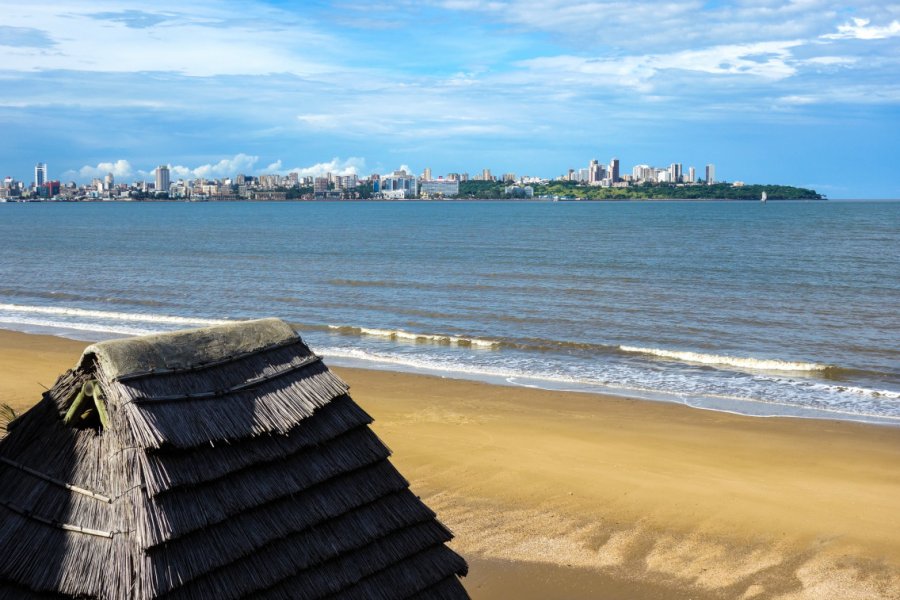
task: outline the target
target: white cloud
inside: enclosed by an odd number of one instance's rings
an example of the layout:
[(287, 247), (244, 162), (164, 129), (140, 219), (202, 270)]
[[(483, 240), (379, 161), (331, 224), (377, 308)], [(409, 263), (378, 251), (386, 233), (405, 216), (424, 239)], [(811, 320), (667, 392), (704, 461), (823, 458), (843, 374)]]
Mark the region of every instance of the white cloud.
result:
[(649, 92), (652, 88), (650, 80), (660, 73), (675, 71), (684, 71), (718, 75), (730, 75), (747, 76), (769, 80), (780, 80), (794, 75), (797, 70), (793, 63), (791, 48), (802, 45), (802, 40), (716, 46), (697, 50), (689, 50), (666, 54), (654, 54), (638, 56), (587, 58), (567, 55), (526, 60), (518, 64), (549, 78), (555, 77), (598, 85), (623, 85)]
[(849, 65), (856, 64), (859, 59), (851, 57), (829, 56), (821, 56), (807, 59), (800, 61), (804, 64), (811, 65), (829, 66), (838, 65)]
[[(155, 4), (152, 12), (143, 11), (146, 5), (132, 1), (117, 4), (118, 13), (91, 13), (85, 3), (66, 0), (49, 3), (37, 3), (20, 0), (7, 0), (3, 8), (4, 27), (41, 27), (37, 31), (52, 39), (52, 48), (0, 45), (0, 64), (5, 69), (20, 71), (43, 71), (59, 69), (100, 72), (154, 72), (179, 73), (194, 76), (288, 73), (307, 75), (333, 71), (327, 58), (330, 37), (292, 15), (263, 5), (251, 7), (225, 2), (195, 4), (162, 0)], [(139, 26), (134, 26), (137, 18), (144, 20)]]
[(821, 36), (824, 39), (849, 39), (872, 40), (889, 38), (900, 35), (900, 21), (896, 20), (884, 26), (870, 26), (870, 19), (858, 18), (853, 18), (851, 23), (847, 23), (837, 26), (837, 33), (832, 33)]
[(121, 159), (114, 162), (102, 162), (94, 166), (86, 165), (75, 171), (67, 171), (63, 176), (71, 177), (76, 175), (82, 179), (91, 179), (101, 177), (111, 173), (117, 178), (124, 178), (129, 177), (134, 173), (131, 165), (128, 160)]
[(331, 114), (303, 114), (297, 116), (297, 120), (306, 126), (311, 129), (329, 129), (339, 127), (341, 123), (339, 116)]
[(241, 173), (251, 173), (259, 158), (258, 156), (252, 156), (240, 153), (229, 159), (223, 159), (214, 164), (207, 164), (192, 168), (179, 165), (174, 165), (170, 166), (170, 171), (173, 177), (191, 179), (196, 178), (213, 179), (218, 178), (231, 177)]
[(274, 163), (270, 164), (262, 173), (272, 173), (284, 175), (295, 172), (302, 177), (311, 177), (322, 176), (328, 173), (344, 176), (353, 174), (360, 175), (365, 174), (366, 164), (365, 159), (360, 157), (350, 157), (344, 160), (336, 157), (330, 161), (318, 163), (313, 165), (290, 168), (284, 168), (283, 163), (280, 159)]
[(281, 159), (279, 159), (265, 167), (262, 171), (264, 173), (278, 173), (282, 170), (283, 164)]

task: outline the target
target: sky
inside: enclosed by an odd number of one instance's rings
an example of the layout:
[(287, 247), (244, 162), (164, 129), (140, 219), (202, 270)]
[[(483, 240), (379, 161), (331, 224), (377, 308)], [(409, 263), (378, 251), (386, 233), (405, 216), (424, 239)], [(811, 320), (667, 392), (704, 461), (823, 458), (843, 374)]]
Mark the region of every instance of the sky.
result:
[(719, 180), (808, 186), (833, 198), (900, 198), (900, 3), (864, 0), (726, 1), (401, 0), (134, 2), (4, 0), (0, 18), (0, 174), (31, 183), (36, 162), (47, 162), (50, 178), (82, 183), (112, 171), (118, 181), (150, 180), (156, 165), (170, 164), (176, 177), (226, 177), (241, 173), (385, 173), (406, 165), (417, 173), (481, 172), (551, 177), (617, 156), (626, 174), (635, 164), (695, 166), (700, 176), (706, 163), (714, 163)]

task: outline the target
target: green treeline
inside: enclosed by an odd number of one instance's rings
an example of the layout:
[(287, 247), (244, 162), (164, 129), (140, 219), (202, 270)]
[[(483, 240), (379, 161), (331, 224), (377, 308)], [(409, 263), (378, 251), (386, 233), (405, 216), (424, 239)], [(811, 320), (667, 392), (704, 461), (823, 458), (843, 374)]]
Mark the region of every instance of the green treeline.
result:
[[(747, 185), (735, 187), (730, 184), (698, 185), (682, 185), (645, 183), (625, 188), (608, 188), (581, 185), (575, 182), (561, 181), (554, 181), (547, 184), (532, 185), (535, 197), (544, 196), (586, 200), (630, 200), (653, 199), (714, 199), (759, 200), (764, 190), (770, 200), (817, 200), (824, 198), (814, 190), (780, 185)], [(508, 185), (501, 182), (476, 181), (460, 182), (460, 198), (483, 199), (508, 198), (503, 189)]]

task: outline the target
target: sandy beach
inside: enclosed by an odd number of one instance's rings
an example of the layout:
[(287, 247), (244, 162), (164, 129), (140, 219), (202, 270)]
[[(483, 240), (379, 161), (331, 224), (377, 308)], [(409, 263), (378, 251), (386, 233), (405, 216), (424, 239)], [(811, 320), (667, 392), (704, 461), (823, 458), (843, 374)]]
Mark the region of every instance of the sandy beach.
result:
[[(470, 561), (471, 571), (464, 584), (474, 598), (797, 598), (900, 598), (900, 429), (832, 421), (744, 417), (669, 404), (587, 394), (544, 391), (382, 371), (339, 368), (334, 370), (350, 384), (352, 397), (376, 418), (374, 429), (394, 451), (393, 461), (421, 497), (457, 535), (452, 546)], [(51, 337), (0, 331), (0, 400), (22, 411), (35, 403), (61, 372), (73, 365), (85, 343)]]

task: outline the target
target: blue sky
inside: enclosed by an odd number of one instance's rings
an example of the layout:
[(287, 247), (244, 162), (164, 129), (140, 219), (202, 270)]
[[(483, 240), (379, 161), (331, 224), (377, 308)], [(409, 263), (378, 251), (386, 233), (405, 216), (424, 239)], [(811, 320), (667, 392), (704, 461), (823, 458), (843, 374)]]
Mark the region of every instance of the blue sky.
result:
[(705, 2), (512, 0), (233, 2), (127, 2), (4, 0), (0, 31), (0, 174), (31, 182), (34, 162), (48, 162), (51, 177), (82, 182), (110, 171), (122, 182), (147, 178), (157, 164), (171, 164), (177, 175), (210, 177), (279, 172), (386, 172), (406, 164), (418, 173), (430, 166), (434, 173), (494, 171), (552, 177), (596, 159), (620, 158), (625, 173), (635, 164), (702, 166), (713, 161), (720, 179), (810, 186), (832, 197), (900, 197), (900, 3), (754, 0)]

